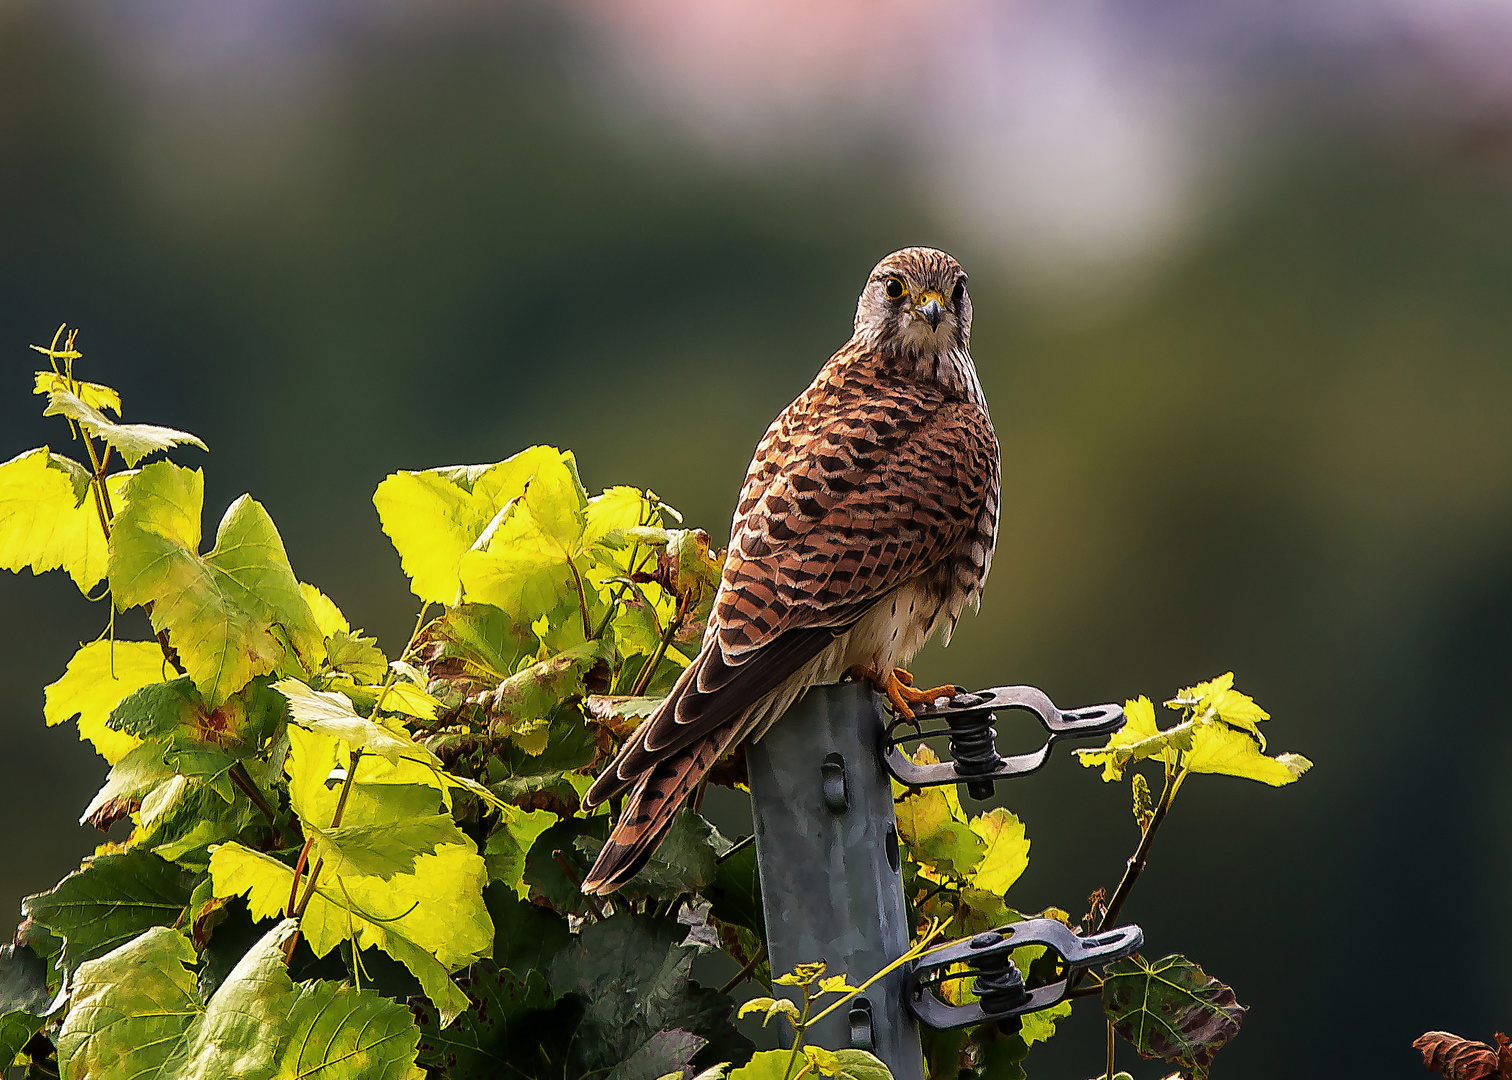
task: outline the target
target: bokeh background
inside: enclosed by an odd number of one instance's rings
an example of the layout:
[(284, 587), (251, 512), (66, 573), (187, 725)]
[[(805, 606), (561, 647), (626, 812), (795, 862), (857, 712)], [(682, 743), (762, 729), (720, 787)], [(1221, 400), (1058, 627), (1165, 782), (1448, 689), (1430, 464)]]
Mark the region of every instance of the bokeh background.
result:
[[(176, 455), (207, 470), (207, 531), (230, 499), (249, 490), (272, 511), (295, 567), (396, 649), (415, 608), (368, 499), (390, 470), (499, 459), (537, 440), (575, 448), (588, 485), (648, 485), (722, 539), (754, 440), (848, 333), (855, 296), (875, 260), (905, 243), (945, 246), (969, 268), (977, 316), (973, 349), (1003, 443), (1006, 513), (984, 611), (915, 665), (923, 677), (979, 685), (1032, 681), (1066, 706), (1172, 691), (1228, 669), (1272, 714), (1271, 747), (1308, 754), (1315, 771), (1280, 792), (1230, 778), (1197, 778), (1185, 789), (1126, 914), (1144, 925), (1152, 953), (1183, 951), (1233, 986), (1252, 1011), (1216, 1068), (1240, 1078), (1424, 1075), (1409, 1041), (1432, 1027), (1483, 1038), (1512, 1024), (1507, 908), (1512, 876), (1512, 80), (1512, 6), (1483, 0), (1272, 0), (1217, 5), (1178, 0), (827, 0), (561, 0), (557, 3), (0, 0), (0, 459), (65, 435), (28, 394), (34, 353), (62, 320), (83, 327), (84, 375), (122, 388), (130, 419), (189, 428), (213, 448)], [(42, 727), (42, 688), (106, 619), (61, 577), (3, 576), (0, 594), (0, 909), (54, 883), (98, 838), (73, 824), (105, 771), (71, 729)], [(1010, 899), (1081, 910), (1094, 886), (1111, 886), (1136, 838), (1126, 791), (1063, 757), (1007, 794), (1034, 839), (1031, 867)], [(1031, 1076), (1085, 1077), (1101, 1070), (1101, 1023), (1089, 1007), (1029, 1059)], [(1124, 1055), (1138, 1078), (1164, 1071)]]

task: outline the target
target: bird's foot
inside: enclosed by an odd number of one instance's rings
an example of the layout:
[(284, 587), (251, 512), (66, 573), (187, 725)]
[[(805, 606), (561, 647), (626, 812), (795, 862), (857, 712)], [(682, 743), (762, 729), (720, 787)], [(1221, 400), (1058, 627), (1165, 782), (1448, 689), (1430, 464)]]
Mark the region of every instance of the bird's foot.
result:
[(888, 698), (896, 715), (911, 721), (915, 721), (915, 714), (912, 706), (916, 704), (930, 704), (942, 697), (949, 697), (957, 693), (959, 688), (951, 684), (926, 689), (914, 688), (914, 676), (904, 669), (895, 667), (885, 674), (875, 667), (859, 665), (852, 669), (853, 678), (869, 680)]

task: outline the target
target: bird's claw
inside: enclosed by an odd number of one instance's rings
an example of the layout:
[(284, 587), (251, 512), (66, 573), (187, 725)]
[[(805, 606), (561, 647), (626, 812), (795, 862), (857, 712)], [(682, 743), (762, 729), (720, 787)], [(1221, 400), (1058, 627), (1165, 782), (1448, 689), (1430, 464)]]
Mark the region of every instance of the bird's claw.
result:
[(885, 675), (875, 667), (859, 666), (851, 671), (854, 677), (871, 681), (888, 699), (896, 715), (913, 723), (915, 728), (919, 727), (912, 705), (917, 704), (930, 704), (942, 697), (950, 697), (959, 691), (957, 686), (950, 684), (924, 689), (914, 688), (914, 676), (905, 669), (894, 667)]

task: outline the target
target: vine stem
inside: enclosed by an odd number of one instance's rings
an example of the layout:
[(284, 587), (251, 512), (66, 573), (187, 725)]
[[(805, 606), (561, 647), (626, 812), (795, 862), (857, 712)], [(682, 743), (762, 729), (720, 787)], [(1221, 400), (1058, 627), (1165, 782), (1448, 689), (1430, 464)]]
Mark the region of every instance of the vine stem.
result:
[[(359, 764), (364, 752), (360, 747), (352, 750), (339, 798), (333, 813), (330, 828), (339, 828)], [(304, 891), (297, 905), (290, 913), (291, 918), (301, 919), (314, 893), (323, 865), (323, 857), (312, 866)], [(298, 886), (300, 869), (304, 863), (314, 840), (313, 836), (307, 839), (296, 864), (291, 899)], [(297, 928), (284, 945), (284, 955), (286, 965), (292, 961), (293, 953), (299, 939)]]
[[(1146, 865), (1154, 838), (1187, 774), (1178, 756), (1176, 763), (1168, 763), (1162, 791), (1150, 821), (1144, 830), (1134, 853), (1127, 861), (1123, 876), (1093, 930), (1093, 935), (1100, 933), (1113, 923)], [(1068, 986), (1067, 996), (1083, 996), (1075, 992), (1090, 969), (1082, 969), (1073, 976)]]
[(799, 1021), (795, 1026), (794, 1044), (784, 1071), (783, 1080), (789, 1080), (804, 1038), (813, 1001), (809, 986), (805, 985), (803, 989), (804, 997), (804, 1005), (802, 1014)]
[(1163, 821), (1186, 774), (1184, 769), (1178, 768), (1174, 775), (1168, 773), (1159, 801), (1134, 853), (1127, 862), (1124, 873), (1113, 895), (1110, 899), (1094, 932), (1099, 933), (1113, 923), (1147, 862), (1149, 851), (1159, 827)]
[(592, 639), (593, 629), (586, 599), (585, 591), (581, 575), (577, 568), (573, 559), (569, 557), (568, 562), (576, 589), (578, 597), (585, 639)]
[(679, 597), (674, 618), (670, 621), (660, 641), (656, 652), (643, 668), (631, 690), (631, 696), (638, 696), (643, 693), (652, 680), (673, 639), (680, 630), (686, 615), (687, 604)]
[(276, 813), (247, 773), (242, 762), (238, 760), (230, 768), (228, 774), (233, 783), (245, 794), (254, 805), (269, 821), (274, 826), (275, 842), (281, 844), (283, 838), (282, 831), (278, 829)]
[(754, 969), (768, 953), (764, 943), (756, 951), (753, 956), (738, 973), (721, 988), (719, 993), (728, 994), (751, 974)]

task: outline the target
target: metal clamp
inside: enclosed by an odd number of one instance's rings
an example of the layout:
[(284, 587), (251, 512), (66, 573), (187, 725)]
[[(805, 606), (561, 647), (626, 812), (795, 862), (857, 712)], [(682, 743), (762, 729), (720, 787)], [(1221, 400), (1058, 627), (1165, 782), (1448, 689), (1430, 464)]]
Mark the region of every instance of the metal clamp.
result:
[[(1006, 686), (973, 693), (962, 693), (916, 710), (916, 719), (898, 718), (887, 727), (884, 739), (884, 761), (890, 773), (900, 782), (913, 787), (965, 783), (972, 797), (985, 800), (993, 795), (993, 782), (1032, 773), (1045, 764), (1055, 743), (1061, 739), (1106, 735), (1121, 729), (1125, 721), (1122, 707), (1112, 703), (1062, 712), (1043, 691), (1031, 686)], [(1050, 737), (1038, 750), (1005, 758), (996, 751), (995, 709), (1020, 709), (1033, 713)], [(899, 747), (903, 742), (940, 734), (949, 735), (953, 760), (923, 765), (912, 762)], [(944, 720), (947, 728), (924, 731), (923, 724), (932, 720)], [(914, 729), (907, 734), (896, 734), (905, 726)]]
[[(1044, 1009), (1059, 1002), (1068, 991), (1072, 976), (1078, 971), (1127, 957), (1143, 946), (1143, 931), (1136, 925), (1123, 926), (1084, 938), (1059, 921), (1042, 918), (1015, 923), (962, 940), (914, 964), (908, 977), (908, 1004), (920, 1023), (940, 1031), (992, 1020), (1000, 1020)], [(1041, 944), (1055, 951), (1065, 962), (1058, 979), (1042, 986), (1028, 989), (1010, 955), (1015, 949)], [(980, 1000), (957, 1006), (946, 1005), (932, 991), (943, 982), (961, 978), (975, 978), (973, 989)], [(961, 963), (969, 965), (966, 972), (948, 973), (951, 966)]]

